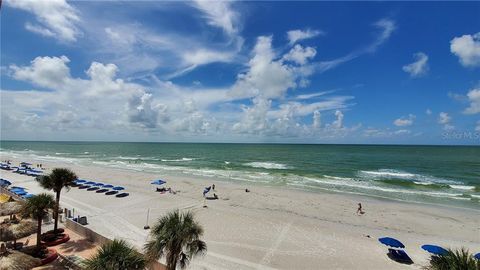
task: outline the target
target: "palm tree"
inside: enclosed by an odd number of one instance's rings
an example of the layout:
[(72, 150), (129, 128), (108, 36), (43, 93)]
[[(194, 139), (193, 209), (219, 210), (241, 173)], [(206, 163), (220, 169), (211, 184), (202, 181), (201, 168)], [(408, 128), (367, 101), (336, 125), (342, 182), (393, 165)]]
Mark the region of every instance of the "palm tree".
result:
[(144, 269), (146, 265), (146, 261), (143, 255), (138, 252), (130, 245), (123, 240), (114, 239), (112, 242), (107, 243), (102, 246), (94, 256), (86, 261), (86, 269), (93, 270), (114, 270), (118, 269), (127, 270), (140, 269)]
[(54, 213), (54, 232), (57, 232), (58, 224), (58, 217), (60, 198), (61, 190), (66, 187), (68, 191), (73, 184), (77, 177), (75, 173), (69, 169), (65, 168), (54, 168), (50, 174), (43, 176), (39, 176), (38, 179), (42, 187), (48, 190), (53, 190), (56, 194), (56, 203)]
[(430, 265), (423, 268), (430, 270), (480, 270), (480, 261), (476, 260), (473, 256), (473, 254), (470, 254), (468, 250), (462, 248), (459, 250), (449, 250), (445, 255), (437, 256), (435, 255), (431, 257), (430, 261)]
[(150, 240), (144, 245), (145, 255), (148, 261), (158, 261), (162, 256), (166, 255), (167, 270), (172, 270), (176, 269), (177, 263), (183, 270), (193, 257), (205, 253), (207, 249), (206, 243), (199, 239), (203, 234), (203, 227), (195, 221), (193, 213), (191, 212), (180, 213), (178, 209), (159, 219), (154, 226), (150, 234)]
[(32, 218), (37, 220), (37, 240), (36, 247), (39, 251), (41, 247), (41, 230), (42, 220), (48, 215), (48, 211), (55, 208), (55, 202), (52, 195), (44, 193), (42, 193), (29, 198), (28, 198), (24, 207), (23, 212), (26, 216), (31, 216)]

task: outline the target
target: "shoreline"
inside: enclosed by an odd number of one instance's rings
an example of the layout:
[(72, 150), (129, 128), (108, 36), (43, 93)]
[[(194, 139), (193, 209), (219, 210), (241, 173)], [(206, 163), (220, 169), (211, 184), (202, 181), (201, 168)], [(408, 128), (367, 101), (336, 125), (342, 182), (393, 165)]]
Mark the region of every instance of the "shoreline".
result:
[[(478, 210), (418, 202), (410, 202), (372, 197), (367, 195), (338, 193), (330, 191), (320, 192), (248, 183), (251, 193), (243, 192), (247, 184), (235, 183), (219, 180), (201, 180), (180, 176), (160, 177), (156, 174), (101, 166), (41, 161), (49, 167), (70, 167), (82, 178), (126, 186), (130, 196), (122, 199), (110, 198), (74, 188), (67, 192), (62, 192), (62, 205), (75, 208), (80, 214), (88, 217), (91, 228), (108, 237), (122, 237), (141, 249), (148, 233), (142, 229), (145, 222), (147, 209), (150, 208), (150, 223), (170, 210), (177, 208), (194, 211), (205, 230), (205, 240), (210, 247), (206, 257), (193, 260), (192, 269), (291, 269), (295, 266), (302, 269), (314, 269), (320, 261), (331, 268), (350, 269), (405, 269), (413, 267), (396, 263), (386, 258), (386, 248), (375, 239), (384, 236), (396, 237), (407, 245), (407, 251), (419, 267), (425, 264), (429, 254), (420, 249), (420, 244), (431, 243), (454, 247), (467, 246), (475, 253), (480, 243), (480, 223), (473, 217), (478, 216)], [(27, 187), (34, 193), (44, 192), (31, 177), (2, 171), (0, 176)], [(207, 202), (208, 208), (202, 208), (201, 191), (203, 187), (215, 183), (220, 200)], [(159, 178), (167, 178), (167, 185), (180, 192), (176, 195), (155, 193), (150, 181)], [(363, 216), (355, 216), (356, 202), (361, 202), (366, 212)], [(362, 261), (345, 261), (342, 253)], [(0, 159), (9, 159), (3, 153)]]
[[(478, 199), (475, 200), (470, 197), (458, 197), (454, 198), (450, 197), (449, 201), (437, 202), (433, 202), (422, 200), (395, 198), (397, 197), (386, 197), (386, 195), (379, 195), (366, 192), (345, 190), (332, 189), (321, 186), (296, 186), (289, 183), (281, 185), (276, 185), (267, 181), (260, 181), (240, 180), (237, 175), (232, 181), (228, 176), (222, 175), (206, 175), (200, 173), (196, 175), (191, 173), (193, 171), (207, 171), (216, 169), (204, 168), (193, 168), (167, 164), (166, 167), (171, 167), (171, 169), (165, 169), (161, 172), (154, 172), (151, 174), (162, 175), (162, 177), (169, 177), (190, 179), (201, 178), (209, 181), (239, 185), (252, 186), (283, 189), (287, 190), (311, 193), (328, 194), (337, 194), (341, 195), (367, 197), (373, 199), (408, 203), (429, 205), (437, 207), (445, 207), (459, 209), (467, 209), (480, 211), (480, 203)], [(148, 173), (148, 166), (152, 165), (155, 166), (160, 165), (146, 162), (142, 160), (138, 162), (129, 158), (123, 159), (123, 164), (113, 165), (106, 161), (93, 160), (88, 158), (68, 157), (53, 155), (44, 157), (36, 155), (32, 156), (28, 155), (26, 159), (36, 160), (40, 162), (65, 164), (66, 166), (75, 164), (87, 167), (95, 166), (107, 169), (120, 170), (127, 172), (141, 172)], [(18, 159), (23, 154), (17, 153), (13, 154), (0, 152), (0, 156), (4, 156), (13, 160)], [(243, 170), (237, 169), (231, 172), (237, 173)], [(299, 175), (301, 177), (311, 177), (309, 176)], [(142, 168), (134, 165), (145, 166)], [(255, 170), (250, 172), (257, 173)], [(185, 172), (190, 170), (191, 172)], [(472, 195), (478, 197), (478, 195)]]

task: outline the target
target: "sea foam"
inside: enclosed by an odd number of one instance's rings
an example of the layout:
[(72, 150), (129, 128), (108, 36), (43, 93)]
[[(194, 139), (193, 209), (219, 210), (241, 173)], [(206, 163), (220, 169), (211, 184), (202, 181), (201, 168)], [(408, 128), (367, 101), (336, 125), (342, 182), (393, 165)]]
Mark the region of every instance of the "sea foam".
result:
[(279, 163), (269, 162), (249, 162), (251, 163), (246, 163), (243, 165), (256, 168), (273, 169), (278, 169), (282, 170), (289, 169), (289, 168), (287, 165)]

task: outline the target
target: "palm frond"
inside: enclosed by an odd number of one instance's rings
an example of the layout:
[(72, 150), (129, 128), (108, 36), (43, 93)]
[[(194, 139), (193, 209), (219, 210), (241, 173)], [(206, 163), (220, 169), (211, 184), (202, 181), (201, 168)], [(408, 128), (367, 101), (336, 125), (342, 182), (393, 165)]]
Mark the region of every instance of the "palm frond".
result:
[(175, 210), (160, 218), (154, 225), (150, 233), (150, 240), (145, 244), (144, 249), (146, 256), (149, 261), (156, 261), (165, 255), (167, 263), (167, 269), (174, 269), (177, 264), (182, 268), (186, 267), (194, 256), (204, 254), (207, 248), (206, 243), (199, 239), (203, 234), (203, 227), (196, 221), (192, 212), (182, 212)]
[(457, 250), (448, 250), (447, 254), (439, 256), (435, 255), (431, 257), (430, 261), (430, 265), (424, 268), (430, 270), (480, 270), (480, 262), (474, 258), (472, 254), (465, 248), (462, 248)]
[(121, 269), (125, 270), (144, 269), (146, 265), (146, 261), (142, 254), (138, 252), (130, 245), (123, 240), (118, 240), (116, 239), (111, 242), (104, 244), (98, 251), (94, 256), (86, 261), (86, 269), (97, 270), (112, 270)]

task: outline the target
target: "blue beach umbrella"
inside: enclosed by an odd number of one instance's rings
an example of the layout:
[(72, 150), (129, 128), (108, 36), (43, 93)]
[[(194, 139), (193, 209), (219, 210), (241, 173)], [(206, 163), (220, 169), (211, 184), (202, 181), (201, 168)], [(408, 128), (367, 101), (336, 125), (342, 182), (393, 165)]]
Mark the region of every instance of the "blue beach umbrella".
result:
[(97, 182), (89, 181), (83, 184), (88, 185), (95, 185), (96, 183)]
[(117, 186), (112, 188), (114, 190), (121, 191), (119, 190), (124, 190), (125, 188), (120, 186)]
[(92, 185), (96, 186), (102, 186), (105, 184), (101, 183), (96, 183)]
[(22, 198), (26, 199), (30, 198), (34, 196), (33, 194), (28, 194), (28, 193), (24, 195), (23, 194)]
[(78, 179), (74, 181), (75, 183), (79, 184), (87, 182), (86, 180), (84, 180)]
[(12, 184), (11, 182), (5, 179), (0, 179), (0, 186), (8, 186)]
[(433, 245), (424, 245), (420, 247), (430, 253), (437, 255), (443, 255), (447, 253), (448, 251), (445, 249), (439, 246)]
[(114, 187), (114, 186), (110, 184), (107, 184), (102, 187), (104, 188), (110, 188)]
[(474, 259), (475, 258), (478, 260), (480, 260), (480, 253), (478, 253), (474, 255)]
[(162, 185), (166, 183), (166, 181), (159, 179), (157, 180), (155, 180), (151, 182), (151, 184), (158, 185)]
[(390, 237), (383, 237), (378, 239), (382, 244), (396, 248), (405, 248), (405, 247), (400, 241)]

